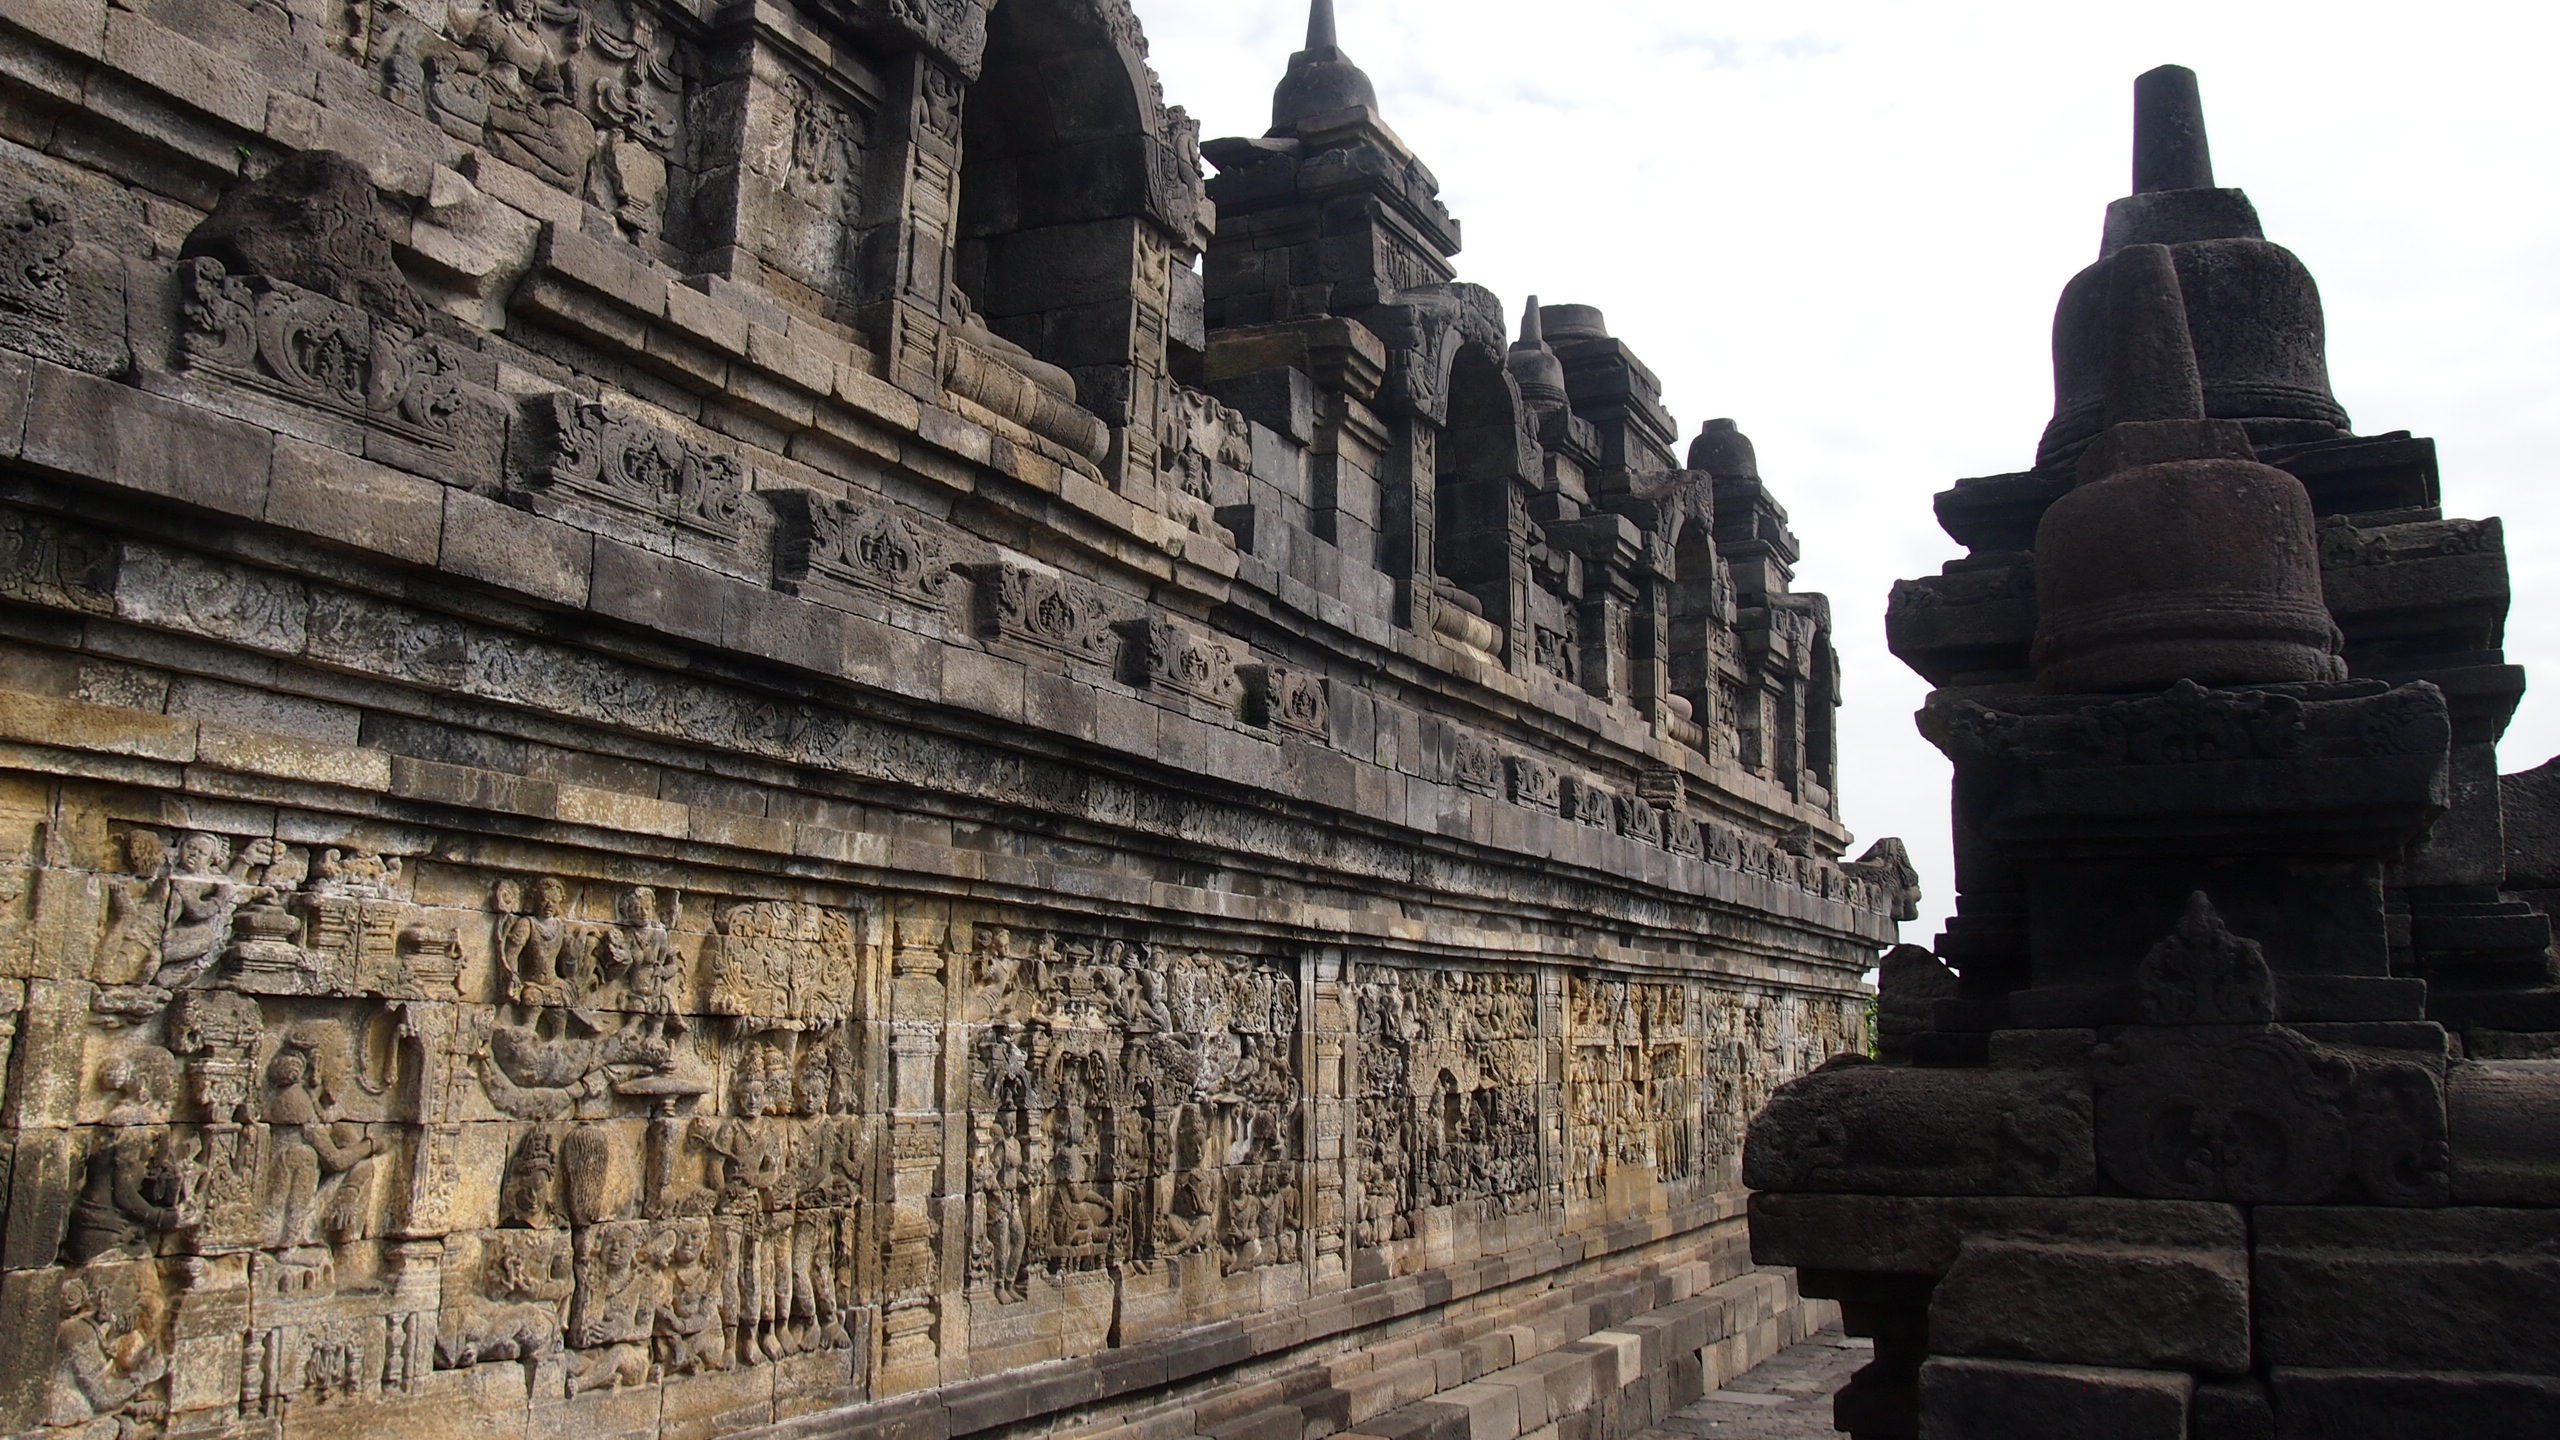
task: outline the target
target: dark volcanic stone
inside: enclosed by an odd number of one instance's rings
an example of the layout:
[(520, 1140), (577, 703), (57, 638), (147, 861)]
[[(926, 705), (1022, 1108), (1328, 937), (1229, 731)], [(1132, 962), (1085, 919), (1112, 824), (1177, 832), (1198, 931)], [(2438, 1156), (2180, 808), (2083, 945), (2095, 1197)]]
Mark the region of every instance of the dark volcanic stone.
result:
[(2507, 885), (2517, 889), (2560, 889), (2560, 760), (2554, 760), (2534, 769), (2501, 777), (2498, 785), (2504, 816), (2504, 839)]
[(1933, 1359), (1921, 1368), (1919, 1440), (2064, 1440), (2187, 1440), (2189, 1402), (2195, 1381), (2184, 1373), (1965, 1359)]
[(2105, 415), (2111, 426), (2081, 461), (2082, 484), (2047, 510), (2036, 540), (2040, 625), (2034, 655), (2039, 688), (2066, 693), (2153, 689), (2187, 679), (2205, 685), (2342, 679), (2337, 630), (2324, 605), (2313, 516), (2303, 488), (2287, 474), (2256, 462), (2240, 426), (2207, 421), (2179, 276), (2168, 248), (2142, 245), (2108, 261), (2111, 335)]
[(382, 317), (415, 327), (425, 324), (426, 308), (393, 261), (390, 237), (380, 218), (375, 188), (365, 168), (346, 156), (322, 149), (293, 153), (262, 176), (231, 188), (184, 243), (181, 256), (215, 258), (231, 273), (265, 276), (324, 294)]
[(2138, 193), (2212, 188), (2214, 177), (2197, 76), (2185, 66), (2168, 65), (2143, 74), (2135, 82), (2136, 109), (2133, 190)]
[(2249, 1266), (2243, 1248), (2179, 1249), (2102, 1245), (2023, 1243), (1978, 1239), (1966, 1241), (1955, 1264), (1935, 1290), (1930, 1309), (1931, 1346), (1938, 1354), (2238, 1374), (2249, 1369), (2251, 1355)]

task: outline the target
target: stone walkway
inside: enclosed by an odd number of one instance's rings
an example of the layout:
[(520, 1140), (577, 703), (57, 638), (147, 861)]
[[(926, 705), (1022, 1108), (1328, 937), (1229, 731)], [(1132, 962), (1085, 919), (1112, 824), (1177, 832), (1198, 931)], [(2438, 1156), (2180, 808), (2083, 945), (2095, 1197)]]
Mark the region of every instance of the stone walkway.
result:
[(1872, 1359), (1872, 1341), (1847, 1337), (1835, 1326), (1800, 1342), (1677, 1413), (1638, 1440), (1839, 1440), (1832, 1426), (1832, 1397), (1855, 1371)]

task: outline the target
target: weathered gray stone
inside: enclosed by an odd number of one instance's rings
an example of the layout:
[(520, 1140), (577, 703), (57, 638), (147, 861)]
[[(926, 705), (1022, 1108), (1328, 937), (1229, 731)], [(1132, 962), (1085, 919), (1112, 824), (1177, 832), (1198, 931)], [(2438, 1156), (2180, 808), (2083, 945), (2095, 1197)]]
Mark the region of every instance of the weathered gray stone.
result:
[(28, 464), (137, 493), (231, 515), (258, 517), (266, 504), (273, 439), (268, 433), (121, 385), (38, 362), (33, 375), (27, 405), (23, 456)]
[(2409, 1435), (2441, 1435), (2488, 1440), (2526, 1440), (2547, 1435), (2555, 1406), (2560, 1406), (2560, 1383), (2540, 1376), (2412, 1371), (2332, 1371), (2277, 1368), (2271, 1376), (2279, 1440), (2390, 1440)]
[[(2195, 75), (2167, 66), (2136, 81), (2135, 193), (2110, 207), (2098, 263), (2069, 283), (2055, 315), (2056, 408), (2032, 471), (1961, 481), (1936, 502), (1941, 525), (1972, 553), (1894, 591), (1887, 633), (1895, 651), (1935, 685), (1920, 725), (1951, 760), (1959, 909), (1933, 954), (1891, 959), (1881, 1004), (1889, 1065), (1829, 1068), (1782, 1091), (1753, 1132), (1754, 1259), (1797, 1266), (1807, 1293), (1835, 1296), (1878, 1358), (1839, 1399), (1841, 1428), (1874, 1436), (2154, 1435), (2189, 1437), (2523, 1434), (2550, 1423), (2553, 1174), (2560, 1152), (2544, 1067), (2560, 1028), (2560, 977), (2544, 912), (2560, 895), (2544, 771), (2494, 783), (2494, 750), (2524, 686), (2498, 651), (2510, 593), (2499, 525), (2447, 519), (2430, 441), (2352, 438), (2328, 385), (2321, 300), (2299, 260), (2268, 241), (2245, 194), (2215, 186)], [(1994, 1098), (2047, 1075), (2089, 1085), (2095, 1198), (2034, 1201), (2040, 1187), (1987, 1162), (2015, 1122)], [(1711, 431), (1692, 460), (1715, 475), (1719, 530), (1754, 461), (1734, 436)]]
[(2211, 1374), (2244, 1374), (2251, 1364), (2249, 1266), (2245, 1249), (2192, 1250), (2106, 1245), (2028, 1243), (1968, 1238), (1930, 1301), (1930, 1337), (1935, 1353), (2141, 1369), (2179, 1369)]
[(2275, 1365), (2332, 1369), (2480, 1370), (2524, 1374), (2560, 1374), (2560, 1320), (2544, 1300), (2560, 1282), (2560, 1212), (2463, 1207), (2412, 1213), (2368, 1209), (2263, 1207), (2254, 1213), (2258, 1335), (2262, 1358)]
[(1941, 1275), (1953, 1266), (1968, 1236), (2046, 1244), (2207, 1251), (2241, 1249), (2248, 1243), (2245, 1214), (2236, 1206), (2190, 1202), (2142, 1202), (2119, 1197), (2034, 1198), (1898, 1196), (1763, 1192), (1751, 1198), (1753, 1259), (1762, 1264), (1898, 1275)]
[(232, 273), (268, 277), (315, 291), (413, 328), (425, 324), (426, 309), (398, 270), (370, 176), (350, 158), (325, 151), (303, 151), (286, 157), (254, 181), (230, 188), (212, 214), (189, 235), (180, 255), (215, 259)]
[(2448, 1073), (2446, 1090), (2453, 1198), (2458, 1205), (2560, 1205), (2560, 1060), (2515, 1060), (2454, 1065)]
[(1993, 1436), (2068, 1436), (2088, 1440), (2181, 1440), (2187, 1436), (2194, 1379), (2183, 1373), (1951, 1358), (1930, 1360), (1920, 1369), (1920, 1440), (1980, 1440)]
[(1745, 1179), (1754, 1189), (1945, 1195), (2067, 1195), (2092, 1191), (2096, 1184), (2088, 1080), (2065, 1071), (1908, 1070), (1865, 1063), (1855, 1056), (1789, 1085), (1753, 1123)]
[[(1371, 111), (1311, 116), (1218, 229), (1192, 122), (1153, 94), (1137, 24), (1120, 1), (728, 6), (712, 27), (683, 6), (144, 1), (14, 7), (0, 28), (13, 148), (0, 169), (0, 939), (1, 1429), (56, 1440), (270, 1431), (702, 1440), (745, 1431), (918, 1440), (1037, 1429), (1124, 1440), (1293, 1440), (1350, 1426), (1478, 1440), (1621, 1440), (1822, 1313), (1741, 1253), (1743, 1127), (1772, 1088), (1866, 1040), (1859, 977), (1918, 903), (1896, 846), (1843, 864), (1828, 607), (1785, 589), (1796, 546), (1765, 483), (1735, 477), (1739, 529), (1718, 531), (1642, 362), (1573, 309), (1523, 405), (1498, 299), (1453, 277), (1457, 234), (1425, 169)], [(1512, 803), (1512, 761), (1552, 791)]]

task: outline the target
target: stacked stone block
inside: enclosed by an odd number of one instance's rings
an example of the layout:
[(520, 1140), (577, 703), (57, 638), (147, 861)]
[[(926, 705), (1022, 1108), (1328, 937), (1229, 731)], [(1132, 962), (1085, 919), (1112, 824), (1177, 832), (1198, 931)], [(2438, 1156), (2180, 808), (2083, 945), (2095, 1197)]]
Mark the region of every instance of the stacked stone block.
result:
[[(0, 12), (0, 1431), (53, 1436), (874, 1434), (1331, 1427), (1477, 1414), (1504, 1392), (1523, 1431), (1604, 1440), (1823, 1317), (1743, 1252), (1738, 1178), (1741, 1126), (1779, 1082), (1863, 1041), (1857, 978), (1915, 900), (1893, 851), (1850, 862), (1835, 809), (1648, 704), (1640, 626), (1586, 628), (1596, 689), (1482, 628), (1414, 622), (1382, 545), (1430, 441), (1397, 397), (1445, 383), (1456, 324), (1506, 397), (1502, 319), (1481, 291), (1402, 302), (1410, 329), (1330, 313), (1292, 331), (1217, 330), (1195, 266), (1215, 221), (1190, 123), (1158, 96), (1136, 18), (1117, 0), (420, 5), (48, 0)], [(1502, 528), (1572, 426), (1549, 411), (1496, 414)], [(1706, 500), (1674, 472), (1653, 482), (1698, 500), (1610, 518), (1621, 557), (1664, 553)], [(1611, 592), (1636, 610), (1676, 577), (1627, 559)], [(1559, 630), (1573, 577), (1550, 575), (1537, 611)]]
[(1837, 1427), (1870, 1438), (2526, 1436), (2549, 1429), (2554, 1372), (2537, 1336), (2548, 1312), (2553, 1093), (2539, 1024), (2551, 976), (2547, 918), (2519, 894), (2550, 872), (2528, 827), (2510, 870), (2491, 751), (2522, 686), (2497, 649), (2507, 593), (2496, 523), (2445, 520), (2428, 442), (2354, 435), (2328, 390), (2317, 291), (2297, 259), (2264, 239), (2244, 194), (2214, 187), (2193, 74), (2171, 67), (2137, 82), (2136, 193), (2110, 209), (2101, 260), (2068, 287), (2056, 321), (2057, 413), (2032, 472), (1961, 482), (1936, 501), (1942, 523), (1971, 553), (1938, 576), (1897, 585), (1887, 626), (1897, 652), (1936, 685), (1920, 723), (1953, 762), (1959, 908), (1933, 953), (1901, 946), (1883, 964), (1879, 1064), (1843, 1060), (1783, 1089), (1753, 1127), (1747, 1164), (1757, 1258), (1797, 1266), (1806, 1292), (1835, 1298), (1877, 1355), (1836, 1400)]

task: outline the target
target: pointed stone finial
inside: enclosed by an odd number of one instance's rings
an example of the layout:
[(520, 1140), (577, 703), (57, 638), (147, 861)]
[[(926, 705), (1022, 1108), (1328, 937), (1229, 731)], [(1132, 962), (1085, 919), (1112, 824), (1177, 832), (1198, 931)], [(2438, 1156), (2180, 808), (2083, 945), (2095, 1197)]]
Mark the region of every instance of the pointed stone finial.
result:
[(1338, 48), (1336, 20), (1333, 0), (1312, 0), (1306, 48), (1310, 52)]
[(1374, 112), (1378, 106), (1373, 82), (1340, 50), (1333, 0), (1311, 0), (1307, 47), (1293, 56), (1287, 73), (1275, 93), (1272, 135), (1288, 135), (1310, 118), (1363, 108)]
[(2203, 421), (2205, 414), (2202, 385), (2189, 328), (2182, 287), (2170, 249), (2162, 244), (2129, 247), (2114, 258), (2108, 299), (2110, 344), (2103, 423), (2107, 425), (2164, 420)]
[(1562, 362), (1545, 340), (1544, 316), (1537, 296), (1528, 299), (1520, 339), (1510, 348), (1507, 364), (1525, 400), (1533, 410), (1541, 412), (1563, 408), (1569, 401)]
[(2136, 116), (2133, 193), (2211, 189), (2215, 183), (2197, 76), (2192, 70), (2175, 65), (2159, 67), (2137, 78), (2135, 85)]

